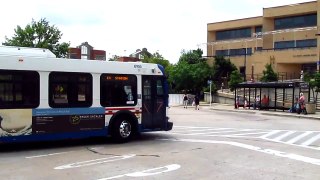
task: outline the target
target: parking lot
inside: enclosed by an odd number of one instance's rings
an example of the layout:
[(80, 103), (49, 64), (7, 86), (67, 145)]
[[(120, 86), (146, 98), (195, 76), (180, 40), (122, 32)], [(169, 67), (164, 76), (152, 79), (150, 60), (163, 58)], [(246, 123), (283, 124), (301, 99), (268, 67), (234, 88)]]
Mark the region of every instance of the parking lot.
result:
[(133, 141), (123, 144), (115, 144), (106, 138), (100, 138), (77, 140), (9, 145), (1, 145), (0, 164), (1, 168), (0, 175), (6, 179), (146, 179), (319, 179), (320, 155), (319, 151), (320, 142), (318, 137), (320, 133), (320, 122), (315, 120), (286, 118), (282, 117), (272, 117), (263, 115), (218, 111), (202, 108), (199, 112), (192, 108), (172, 107), (169, 111), (171, 119), (174, 123), (174, 130), (167, 132), (144, 133)]

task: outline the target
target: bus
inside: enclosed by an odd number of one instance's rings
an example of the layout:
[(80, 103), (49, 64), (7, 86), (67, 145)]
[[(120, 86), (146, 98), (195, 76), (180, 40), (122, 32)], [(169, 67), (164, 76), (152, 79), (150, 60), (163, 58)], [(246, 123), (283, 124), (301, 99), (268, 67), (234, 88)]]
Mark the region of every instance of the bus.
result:
[(0, 143), (57, 140), (75, 138), (84, 138), (102, 136), (111, 136), (116, 142), (127, 142), (135, 135), (142, 132), (161, 131), (168, 131), (172, 129), (173, 123), (169, 121), (167, 114), (168, 109), (168, 85), (162, 65), (137, 62), (115, 62), (96, 60), (87, 60), (56, 58), (52, 52), (46, 49), (0, 46)]

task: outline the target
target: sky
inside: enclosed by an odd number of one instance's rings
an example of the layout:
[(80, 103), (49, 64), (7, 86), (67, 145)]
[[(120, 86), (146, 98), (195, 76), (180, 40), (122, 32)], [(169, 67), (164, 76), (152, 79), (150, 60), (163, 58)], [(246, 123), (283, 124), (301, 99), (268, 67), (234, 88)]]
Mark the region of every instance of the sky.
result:
[(217, 22), (251, 17), (262, 16), (264, 8), (307, 2), (316, 0), (88, 0), (26, 0), (5, 0), (1, 2), (0, 19), (0, 43), (4, 42), (6, 37), (11, 38), (17, 25), (24, 27), (33, 20), (37, 21), (44, 17), (49, 21), (50, 25), (54, 25), (64, 34), (59, 42), (71, 42), (71, 47), (75, 47), (86, 41), (96, 49), (106, 51), (107, 59), (113, 55), (126, 56), (134, 52), (138, 49), (147, 48), (149, 52), (153, 53), (158, 52), (166, 59), (174, 64), (179, 60), (182, 50), (188, 51), (199, 48), (204, 49), (204, 55), (206, 55), (206, 49), (205, 45), (198, 46), (207, 42), (207, 24)]

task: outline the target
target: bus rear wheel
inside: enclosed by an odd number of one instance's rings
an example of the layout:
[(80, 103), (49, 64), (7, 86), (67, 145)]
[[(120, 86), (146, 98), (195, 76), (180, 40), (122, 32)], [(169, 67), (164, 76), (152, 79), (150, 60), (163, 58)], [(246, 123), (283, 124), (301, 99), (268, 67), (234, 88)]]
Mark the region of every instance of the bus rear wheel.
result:
[(120, 118), (116, 120), (112, 128), (112, 139), (116, 142), (121, 143), (129, 141), (132, 138), (133, 134), (133, 129), (132, 122), (129, 120)]

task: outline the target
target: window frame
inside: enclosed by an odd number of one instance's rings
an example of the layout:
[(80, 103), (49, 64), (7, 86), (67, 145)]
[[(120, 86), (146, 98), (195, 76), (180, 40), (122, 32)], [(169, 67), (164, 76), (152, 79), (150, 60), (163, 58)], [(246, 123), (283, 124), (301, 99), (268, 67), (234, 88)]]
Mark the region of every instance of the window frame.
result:
[[(93, 79), (92, 74), (88, 73), (72, 72), (63, 72), (53, 71), (55, 72), (50, 72), (48, 80), (48, 102), (50, 107), (55, 108), (70, 108), (87, 107), (91, 107), (93, 102)], [(65, 94), (67, 98), (67, 102), (63, 104), (63, 97), (60, 103), (55, 102), (53, 101), (57, 100), (52, 97), (58, 93), (53, 91), (59, 91), (59, 88), (56, 87), (62, 87), (61, 92), (66, 91)], [(85, 85), (85, 100), (83, 101), (79, 101), (79, 95), (82, 95), (79, 93), (80, 87), (80, 85)], [(84, 78), (85, 76), (86, 81), (80, 81), (79, 77), (80, 78)], [(66, 87), (66, 89), (64, 85), (68, 86)], [(61, 78), (60, 80), (57, 78)]]
[[(136, 106), (137, 104), (138, 98), (138, 89), (137, 91), (138, 81), (137, 76), (132, 74), (120, 74), (103, 73), (100, 77), (100, 105), (104, 107), (113, 107), (132, 106)], [(131, 91), (132, 100), (128, 99), (128, 98), (131, 94), (127, 94), (123, 88), (130, 86), (131, 86)], [(127, 80), (121, 79), (116, 79), (116, 77), (125, 77), (129, 78)], [(123, 96), (112, 94), (113, 92), (122, 93)], [(126, 93), (126, 95), (127, 99), (125, 99), (124, 93)], [(115, 99), (118, 98), (120, 99)]]
[[(3, 90), (3, 95), (0, 95), (0, 109), (31, 109), (39, 107), (40, 103), (40, 75), (37, 71), (21, 70), (0, 70), (0, 76), (3, 75), (12, 76), (11, 79), (7, 80), (1, 80), (1, 76), (0, 79), (0, 90), (3, 83), (3, 88), (0, 92), (1, 94)], [(11, 90), (7, 95), (5, 95), (5, 90), (6, 92), (9, 88), (5, 89), (5, 84), (6, 82), (7, 86), (11, 84)], [(12, 95), (12, 100), (4, 100), (2, 96), (8, 96)], [(20, 96), (21, 100), (16, 100), (20, 92)], [(18, 89), (17, 86), (21, 86)]]

